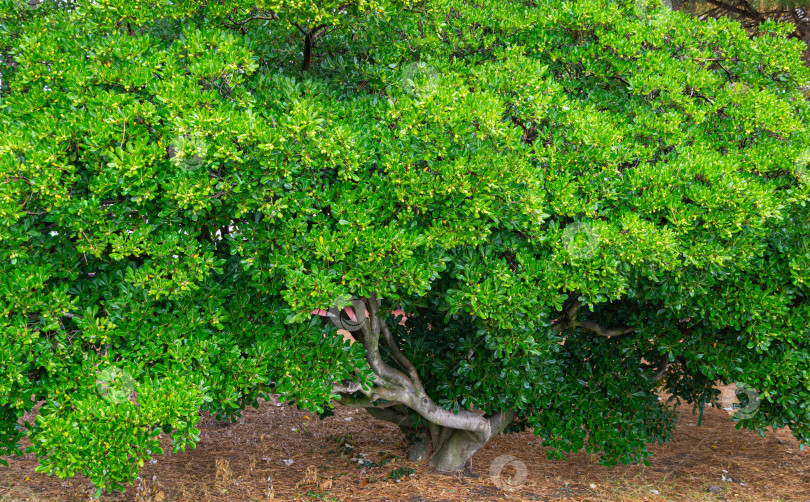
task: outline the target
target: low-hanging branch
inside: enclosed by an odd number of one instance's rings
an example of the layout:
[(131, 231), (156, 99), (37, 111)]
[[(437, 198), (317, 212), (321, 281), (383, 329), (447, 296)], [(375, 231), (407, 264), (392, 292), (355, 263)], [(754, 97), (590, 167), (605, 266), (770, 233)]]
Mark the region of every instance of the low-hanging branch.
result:
[[(381, 329), (387, 344), (394, 358), (407, 372), (411, 379), (413, 384), (418, 388), (422, 388), (422, 383), (414, 366), (411, 361), (404, 356), (398, 346), (388, 326), (384, 322), (380, 322)], [(372, 315), (376, 316), (377, 312), (374, 312)], [(372, 309), (376, 308), (372, 304)]]
[[(362, 323), (360, 327), (360, 340), (363, 346), (366, 350), (366, 360), (372, 370), (382, 381), (382, 387), (400, 387), (404, 389), (413, 389), (413, 385), (406, 375), (385, 363), (380, 354), (379, 349), (379, 339), (380, 331), (375, 318), (372, 314), (368, 322)], [(367, 306), (369, 302), (365, 302)]]
[[(332, 390), (341, 397), (340, 403), (344, 402), (344, 395), (349, 406), (357, 406), (367, 408), (381, 408), (399, 405), (403, 405), (413, 410), (429, 422), (444, 427), (467, 431), (483, 438), (488, 438), (501, 429), (505, 420), (515, 417), (513, 410), (506, 410), (487, 416), (468, 410), (449, 411), (439, 406), (426, 394), (413, 364), (399, 350), (388, 327), (384, 327), (378, 315), (379, 303), (375, 295), (370, 298), (362, 298), (369, 318), (356, 329), (360, 332), (359, 340), (365, 349), (367, 362), (374, 373), (374, 387), (369, 390), (362, 389), (356, 384), (334, 384)], [(386, 337), (393, 354), (398, 363), (403, 365), (411, 377), (387, 364), (383, 359), (379, 350), (379, 340), (381, 333)], [(364, 397), (355, 397), (347, 392), (353, 389), (362, 393)], [(374, 404), (383, 399), (385, 403)]]
[(607, 328), (593, 321), (587, 320), (578, 320), (577, 317), (578, 312), (582, 305), (581, 301), (577, 299), (572, 302), (566, 309), (562, 317), (552, 324), (552, 329), (558, 332), (562, 332), (573, 328), (580, 327), (607, 338), (611, 338), (624, 335), (629, 334), (635, 331), (636, 327), (621, 327)]

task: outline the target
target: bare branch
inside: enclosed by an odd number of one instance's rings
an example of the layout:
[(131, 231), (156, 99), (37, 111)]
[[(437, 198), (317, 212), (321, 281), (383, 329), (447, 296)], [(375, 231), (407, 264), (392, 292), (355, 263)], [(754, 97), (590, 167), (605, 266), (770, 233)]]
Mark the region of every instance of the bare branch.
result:
[(764, 17), (761, 13), (751, 6), (749, 2), (746, 0), (738, 0), (754, 17), (762, 21), (764, 21)]
[(305, 36), (309, 35), (308, 34), (300, 25), (296, 23), (292, 23), (300, 32), (302, 34)]
[(554, 331), (561, 332), (572, 328), (581, 327), (604, 337), (609, 338), (615, 337), (631, 333), (635, 331), (635, 327), (628, 327), (606, 328), (595, 322), (587, 320), (579, 321), (577, 318), (578, 311), (582, 307), (582, 303), (577, 299), (572, 302), (565, 310), (563, 316), (552, 323), (552, 328)]
[(401, 401), (406, 405), (430, 422), (440, 426), (469, 431), (481, 434), (488, 434), (491, 430), (490, 423), (486, 418), (479, 414), (468, 410), (461, 410), (457, 413), (440, 407), (428, 397), (424, 395), (420, 398), (412, 394), (409, 396), (402, 396), (408, 398)]
[(311, 29), (309, 33), (313, 38), (318, 38), (316, 37), (320, 34), (317, 32), (324, 28), (326, 28), (329, 26), (326, 24), (321, 24)]
[(257, 15), (252, 16), (241, 21), (233, 21), (234, 24), (241, 26), (251, 21), (256, 20), (267, 20), (271, 21), (278, 20), (277, 15), (273, 11), (269, 11), (272, 13), (270, 17), (267, 16)]
[(578, 311), (582, 306), (581, 300), (576, 299), (568, 305), (564, 310), (563, 315), (552, 323), (552, 328), (556, 331), (561, 332), (572, 327), (571, 323), (576, 321)]
[(635, 331), (635, 327), (609, 328), (611, 329), (605, 328), (597, 323), (586, 320), (581, 321), (574, 321), (574, 326), (582, 327), (599, 335), (608, 338), (619, 336), (631, 333)]
[(612, 77), (622, 82), (625, 86), (629, 87), (631, 86), (629, 82), (623, 77), (617, 74), (616, 74), (612, 76)]
[[(407, 372), (411, 379), (413, 384), (419, 388), (423, 388), (421, 381), (415, 368), (411, 361), (404, 356), (400, 350), (390, 330), (384, 322), (380, 322), (382, 333), (383, 333), (387, 344), (394, 358)], [(377, 315), (375, 311), (373, 315)], [(372, 306), (373, 309), (377, 307)]]
[(745, 18), (757, 21), (764, 21), (764, 18), (757, 11), (750, 12), (716, 0), (707, 0), (708, 3), (713, 5), (724, 11), (734, 13), (739, 15)]
[(389, 366), (383, 361), (379, 351), (379, 337), (380, 333), (379, 320), (376, 316), (370, 305), (376, 302), (376, 297), (372, 297), (370, 301), (363, 300), (369, 313), (369, 322), (364, 323), (361, 327), (361, 342), (366, 350), (366, 359), (373, 372), (390, 385), (395, 385), (406, 389), (413, 390), (413, 384), (404, 373)]
[(712, 99), (705, 96), (699, 93), (693, 93), (692, 95), (698, 98), (702, 99), (708, 103), (712, 105), (714, 105), (714, 101)]
[[(382, 399), (394, 403), (404, 405), (418, 413), (429, 422), (439, 426), (457, 429), (488, 437), (493, 431), (491, 423), (496, 423), (498, 419), (488, 418), (476, 412), (468, 410), (450, 411), (439, 406), (427, 395), (418, 379), (413, 381), (400, 371), (389, 366), (382, 360), (379, 350), (379, 339), (381, 332), (390, 334), (390, 330), (383, 330), (378, 316), (379, 308), (377, 296), (372, 294), (371, 298), (363, 298), (369, 317), (369, 322), (363, 323), (360, 330), (360, 340), (366, 351), (366, 360), (376, 377), (377, 386), (371, 389), (366, 399), (372, 402)], [(408, 371), (416, 375), (416, 370), (408, 360)], [(336, 390), (344, 390), (337, 386)]]
[(575, 299), (566, 309), (566, 316), (570, 319), (576, 319), (577, 314), (579, 310), (583, 305), (579, 299)]

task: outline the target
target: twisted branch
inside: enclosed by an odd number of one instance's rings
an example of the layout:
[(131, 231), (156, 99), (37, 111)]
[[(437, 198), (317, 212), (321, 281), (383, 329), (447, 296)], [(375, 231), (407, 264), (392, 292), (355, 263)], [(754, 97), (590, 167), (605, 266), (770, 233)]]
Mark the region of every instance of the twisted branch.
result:
[[(374, 373), (374, 387), (369, 390), (363, 390), (358, 383), (336, 383), (332, 385), (333, 393), (339, 396), (339, 403), (351, 406), (375, 409), (402, 406), (412, 409), (432, 424), (456, 430), (466, 431), (483, 438), (489, 438), (500, 431), (515, 415), (515, 411), (507, 410), (486, 417), (473, 411), (463, 409), (455, 412), (440, 407), (426, 394), (415, 367), (402, 353), (397, 346), (392, 333), (379, 318), (379, 302), (375, 294), (370, 297), (361, 299), (368, 314), (368, 319), (359, 326), (359, 340), (365, 349), (367, 362)], [(381, 333), (384, 337), (397, 363), (402, 365), (411, 377), (388, 365), (380, 356), (379, 345)], [(362, 397), (351, 394), (358, 391), (362, 393)]]
[(369, 322), (363, 323), (360, 328), (361, 338), (361, 342), (366, 350), (366, 359), (373, 372), (381, 378), (384, 382), (385, 386), (396, 386), (404, 389), (413, 390), (414, 386), (406, 375), (385, 363), (382, 358), (379, 351), (379, 338), (380, 334), (379, 321), (370, 306), (374, 301), (365, 302), (370, 315)]
[[(406, 357), (402, 353), (397, 344), (391, 332), (385, 322), (380, 322), (380, 327), (390, 351), (395, 359), (407, 372), (411, 379), (412, 384), (417, 388), (423, 389), (421, 381), (415, 368), (411, 361)], [(372, 319), (375, 319), (378, 311), (376, 305), (372, 301), (371, 310)]]
[(552, 324), (553, 331), (561, 332), (573, 328), (580, 327), (607, 338), (611, 338), (631, 333), (635, 331), (636, 327), (625, 327), (607, 328), (595, 322), (588, 320), (578, 320), (577, 317), (578, 312), (582, 305), (581, 301), (577, 299), (572, 302), (565, 310), (563, 316)]

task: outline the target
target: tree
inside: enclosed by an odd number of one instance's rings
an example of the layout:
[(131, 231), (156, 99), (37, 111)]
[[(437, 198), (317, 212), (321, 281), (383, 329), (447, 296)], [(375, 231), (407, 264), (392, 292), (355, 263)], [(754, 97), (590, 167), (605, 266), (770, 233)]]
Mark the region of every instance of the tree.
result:
[[(495, 434), (532, 428), (555, 457), (584, 448), (608, 463), (645, 461), (648, 443), (669, 440), (682, 402), (701, 408), (716, 398), (715, 382), (737, 382), (758, 391), (740, 396), (748, 412), (734, 416), (745, 429), (788, 426), (803, 445), (810, 439), (810, 301), (808, 105), (800, 90), (810, 77), (800, 60), (801, 42), (784, 36), (792, 29), (769, 21), (754, 39), (729, 20), (703, 24), (678, 13), (640, 11), (625, 3), (433, 0), (398, 11), (388, 19), (369, 14), (356, 17), (354, 29), (325, 37), (319, 64), (302, 79), (295, 78), (298, 39), (272, 21), (240, 23), (255, 11), (229, 2), (147, 4), (108, 0), (83, 5), (45, 3), (32, 10), (5, 3), (0, 18), (4, 67), (0, 124), (0, 453), (19, 454), (26, 435), (43, 471), (63, 476), (86, 473), (99, 490), (121, 488), (148, 458), (160, 452), (159, 434), (170, 434), (176, 451), (195, 444), (199, 409), (231, 421), (269, 392), (323, 414), (335, 403), (366, 408), (372, 416), (397, 423), (415, 444), (411, 456), (443, 469), (458, 469)], [(360, 343), (350, 345), (335, 332), (348, 327)], [(332, 310), (326, 325), (312, 309)], [(36, 406), (36, 421), (17, 422)]]

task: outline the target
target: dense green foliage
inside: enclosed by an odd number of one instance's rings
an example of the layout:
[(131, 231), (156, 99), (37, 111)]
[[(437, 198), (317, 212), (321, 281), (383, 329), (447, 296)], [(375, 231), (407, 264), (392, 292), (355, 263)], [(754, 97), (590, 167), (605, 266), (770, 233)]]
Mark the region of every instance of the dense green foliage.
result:
[[(301, 34), (293, 23), (337, 23), (333, 15), (303, 2), (102, 1), (43, 5), (33, 10), (5, 0), (0, 16), (0, 454), (20, 453), (19, 440), (27, 434), (44, 472), (67, 476), (83, 472), (102, 490), (132, 480), (142, 463), (160, 451), (158, 434), (171, 433), (176, 450), (195, 444), (199, 408), (229, 420), (269, 391), (320, 412), (339, 394), (332, 382), (395, 387), (370, 366), (368, 340), (350, 346), (309, 312), (344, 303), (349, 296), (381, 298), (380, 316), (419, 375), (429, 397), (446, 410), (515, 411), (510, 430), (532, 427), (556, 456), (584, 447), (609, 463), (639, 461), (648, 456), (644, 443), (669, 439), (680, 400), (701, 406), (715, 398), (714, 381), (745, 383), (759, 391), (758, 408), (740, 423), (751, 430), (789, 426), (801, 442), (810, 443), (810, 214), (808, 105), (801, 91), (810, 78), (799, 59), (801, 43), (783, 36), (790, 29), (769, 22), (753, 40), (731, 21), (697, 22), (677, 13), (640, 15), (634, 5), (596, 0), (569, 2), (438, 0), (396, 8), (383, 2), (364, 2), (323, 36), (310, 73), (301, 74)], [(35, 422), (18, 425), (19, 417), (41, 404)], [(400, 307), (412, 315), (402, 327), (390, 312)], [(390, 367), (398, 361), (392, 348), (379, 349)], [(659, 385), (674, 396), (670, 403), (657, 399)]]

